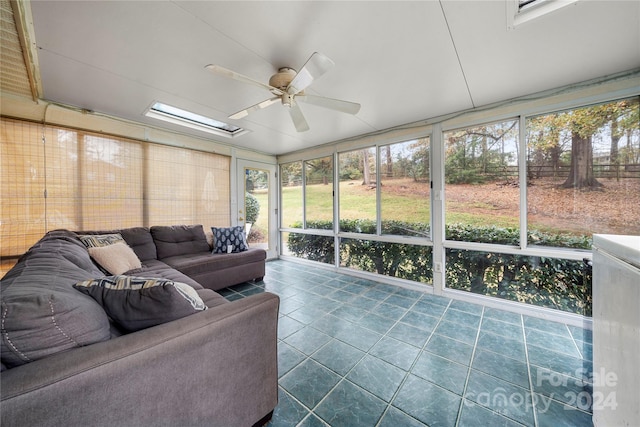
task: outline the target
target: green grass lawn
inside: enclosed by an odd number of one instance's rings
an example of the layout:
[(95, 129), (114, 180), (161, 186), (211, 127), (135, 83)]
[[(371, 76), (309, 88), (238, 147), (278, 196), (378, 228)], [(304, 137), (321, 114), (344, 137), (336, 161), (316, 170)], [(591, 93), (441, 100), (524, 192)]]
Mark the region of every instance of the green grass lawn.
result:
[[(430, 201), (428, 197), (421, 197), (394, 193), (385, 189), (382, 193), (381, 214), (383, 220), (393, 220), (428, 223), (430, 219)], [(376, 193), (375, 188), (369, 189), (356, 182), (342, 182), (340, 188), (340, 219), (376, 219)], [(307, 185), (306, 197), (307, 201), (307, 220), (333, 220), (333, 206), (332, 185)], [(446, 217), (449, 223), (457, 222), (512, 227), (518, 227), (518, 218), (496, 215), (487, 216), (474, 213), (469, 206), (460, 205), (451, 205)], [(286, 226), (302, 219), (302, 187), (284, 187), (282, 191), (283, 213), (283, 224)]]
[[(381, 215), (383, 220), (393, 220), (428, 223), (430, 219), (430, 203), (428, 186), (421, 192), (421, 196), (394, 191), (392, 182), (386, 182), (382, 192)], [(460, 223), (481, 226), (494, 226), (508, 228), (519, 228), (519, 215), (496, 210), (490, 205), (480, 200), (462, 203), (447, 200), (446, 209), (446, 224)], [(340, 219), (376, 219), (376, 189), (364, 186), (358, 181), (340, 182)], [(324, 220), (329, 221), (333, 219), (333, 185), (307, 185), (306, 192), (307, 220)], [(281, 195), (282, 201), (283, 227), (291, 226), (294, 222), (302, 220), (303, 196), (302, 187), (283, 187)], [(266, 230), (267, 225), (266, 205), (267, 193), (254, 193), (262, 208), (256, 225)], [(563, 234), (563, 230), (555, 230), (547, 224), (529, 224), (530, 228)]]

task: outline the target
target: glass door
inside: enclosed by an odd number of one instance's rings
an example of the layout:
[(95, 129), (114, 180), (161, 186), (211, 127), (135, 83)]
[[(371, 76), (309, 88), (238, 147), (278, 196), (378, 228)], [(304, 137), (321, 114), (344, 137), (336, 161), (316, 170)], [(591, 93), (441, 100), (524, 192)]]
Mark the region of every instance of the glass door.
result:
[(277, 219), (276, 215), (277, 211), (275, 176), (276, 166), (242, 159), (238, 159), (238, 168), (237, 223), (240, 225), (244, 224), (249, 247), (258, 247), (266, 250), (268, 259), (277, 258)]

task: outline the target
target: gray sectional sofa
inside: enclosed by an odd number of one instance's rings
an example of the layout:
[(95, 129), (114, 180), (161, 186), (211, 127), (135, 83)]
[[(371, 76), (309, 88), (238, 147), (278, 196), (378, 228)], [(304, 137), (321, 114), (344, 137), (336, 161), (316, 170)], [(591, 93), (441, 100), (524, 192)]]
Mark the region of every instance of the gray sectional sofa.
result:
[(155, 273), (160, 274), (176, 274), (171, 271), (176, 270), (186, 276), (208, 289), (217, 290), (248, 281), (260, 281), (264, 277), (266, 253), (263, 249), (251, 248), (242, 252), (211, 254), (213, 243), (211, 233), (200, 225), (178, 225), (171, 226), (133, 227), (119, 230), (77, 231), (77, 235), (101, 235), (119, 233), (141, 261), (142, 270), (129, 272), (133, 274)]
[[(140, 267), (114, 276), (97, 265), (79, 235), (101, 235), (105, 232), (75, 232), (60, 230), (50, 232), (27, 251), (1, 281), (1, 329), (0, 354), (2, 360), (0, 418), (1, 426), (252, 426), (266, 423), (277, 403), (277, 345), (278, 297), (267, 292), (230, 302), (212, 290), (264, 276), (265, 251), (252, 249), (238, 253), (212, 254), (201, 226), (177, 226), (171, 227), (131, 228), (117, 231), (140, 260)], [(150, 326), (132, 332), (118, 316), (137, 316), (129, 303), (153, 306), (159, 302), (182, 305), (160, 305), (151, 314), (164, 318)], [(141, 288), (127, 288), (124, 295), (119, 284), (137, 280), (145, 285)], [(88, 289), (103, 293), (100, 298), (84, 292)]]

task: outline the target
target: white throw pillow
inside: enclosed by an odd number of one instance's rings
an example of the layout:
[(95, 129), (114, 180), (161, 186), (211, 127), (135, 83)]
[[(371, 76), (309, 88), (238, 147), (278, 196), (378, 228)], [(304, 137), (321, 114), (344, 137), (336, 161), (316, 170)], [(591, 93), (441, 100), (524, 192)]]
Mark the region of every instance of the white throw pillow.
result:
[(120, 242), (109, 245), (100, 247), (90, 247), (87, 249), (90, 255), (97, 263), (111, 274), (114, 275), (119, 275), (133, 269), (142, 267), (140, 260), (132, 249), (125, 242)]

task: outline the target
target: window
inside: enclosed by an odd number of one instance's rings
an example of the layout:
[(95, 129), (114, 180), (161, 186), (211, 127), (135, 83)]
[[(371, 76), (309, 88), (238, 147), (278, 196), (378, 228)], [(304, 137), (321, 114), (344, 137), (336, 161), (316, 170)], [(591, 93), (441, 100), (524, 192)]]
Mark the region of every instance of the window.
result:
[(528, 244), (533, 245), (589, 249), (593, 233), (640, 235), (640, 118), (638, 97), (599, 105), (528, 118), (526, 122), (527, 154), (527, 200)]
[(333, 229), (333, 167), (333, 156), (326, 157), (305, 161), (305, 214), (306, 228), (319, 229)]
[(145, 112), (145, 116), (175, 124), (210, 133), (220, 136), (231, 138), (239, 136), (247, 132), (247, 131), (239, 127), (235, 126), (207, 117), (175, 107), (160, 102), (156, 102)]
[(145, 181), (146, 193), (146, 207), (148, 211), (148, 223), (152, 225), (201, 224), (206, 227), (215, 226), (228, 226), (230, 222), (230, 158), (223, 156), (179, 148), (153, 144), (148, 144), (146, 156), (146, 177)]
[[(490, 121), (493, 111), (483, 109), (460, 115), (432, 125), (432, 132), (444, 128), (444, 132), (426, 137), (402, 140), (394, 133), (369, 135), (360, 141), (347, 141), (336, 144), (337, 210), (338, 230), (283, 230), (283, 238), (289, 241), (288, 254), (354, 271), (359, 276), (369, 273), (434, 286), (434, 292), (459, 291), (587, 316), (591, 316), (591, 269), (587, 262), (593, 233), (640, 234), (640, 107), (637, 88), (623, 89), (633, 98), (550, 113), (549, 105), (568, 102), (564, 91), (560, 100), (554, 96), (547, 101), (540, 98), (496, 107), (494, 121)], [(309, 217), (325, 213), (310, 194), (295, 196)], [(311, 177), (317, 166), (299, 161), (295, 170), (302, 170), (310, 188), (320, 181)], [(540, 115), (525, 116), (517, 110), (539, 111)], [(593, 88), (578, 91), (593, 100)], [(432, 195), (432, 188), (444, 189), (442, 204), (439, 192)], [(372, 144), (353, 150), (354, 145), (366, 141)], [(431, 216), (439, 228), (431, 231)], [(283, 186), (283, 200), (290, 188)], [(430, 146), (430, 139), (435, 139), (439, 145)], [(401, 129), (415, 134), (416, 129)]]
[(449, 288), (545, 307), (587, 316), (591, 316), (591, 272), (581, 260), (572, 260), (544, 257), (526, 256), (493, 252), (476, 251), (459, 249), (446, 249), (446, 283)]
[[(50, 174), (57, 186), (66, 186), (65, 194), (49, 195), (49, 203), (57, 203), (56, 213), (63, 211), (65, 206), (77, 210), (65, 212), (68, 218), (74, 218), (77, 223), (76, 227), (65, 225), (61, 227), (77, 230), (98, 229), (110, 229), (119, 223), (118, 228), (140, 225), (144, 210), (143, 203), (144, 181), (143, 177), (144, 169), (139, 167), (143, 160), (143, 144), (136, 142), (75, 131), (57, 129), (58, 144), (46, 144), (48, 150), (55, 146), (55, 155), (48, 153), (48, 163), (54, 162), (60, 169)], [(78, 140), (77, 156), (73, 156), (74, 147), (58, 145), (63, 139)], [(47, 186), (51, 189), (53, 184), (50, 179)], [(55, 228), (53, 224), (49, 224), (49, 229)], [(78, 176), (72, 176), (77, 170)]]
[(382, 275), (404, 279), (427, 284), (432, 283), (432, 247), (428, 246), (360, 239), (342, 238), (340, 242), (340, 266), (348, 268), (375, 273)]
[(282, 212), (281, 219), (281, 226), (287, 228), (303, 228), (303, 192), (302, 169), (302, 162), (283, 163), (280, 167), (281, 203)]
[(445, 235), (448, 240), (514, 245), (519, 246), (519, 205), (520, 197), (518, 163), (518, 120), (511, 120), (450, 131), (444, 134), (445, 154), (445, 222), (446, 226)]
[(564, 7), (577, 3), (578, 0), (506, 0), (507, 24), (509, 29), (514, 29), (519, 25), (541, 17), (545, 15), (558, 10)]
[(377, 185), (376, 166), (376, 151), (374, 147), (354, 151), (339, 153), (339, 196), (340, 206), (339, 211), (340, 229), (344, 231), (368, 233), (376, 234), (377, 202), (376, 189)]
[(49, 230), (63, 228), (78, 231), (157, 225), (194, 224), (226, 226), (230, 224), (230, 159), (226, 156), (148, 143), (76, 130), (6, 119), (2, 119), (2, 143), (0, 147), (2, 178), (0, 189), (2, 200), (0, 222), (1, 257), (11, 263)]
[(286, 232), (282, 234), (283, 242), (283, 254), (289, 255), (308, 260), (320, 262), (335, 265), (334, 236), (317, 235), (308, 233), (302, 233)]
[(421, 138), (414, 140), (380, 146), (380, 209), (382, 234), (405, 235), (423, 237), (430, 237), (429, 229), (430, 217), (430, 163), (429, 138)]

